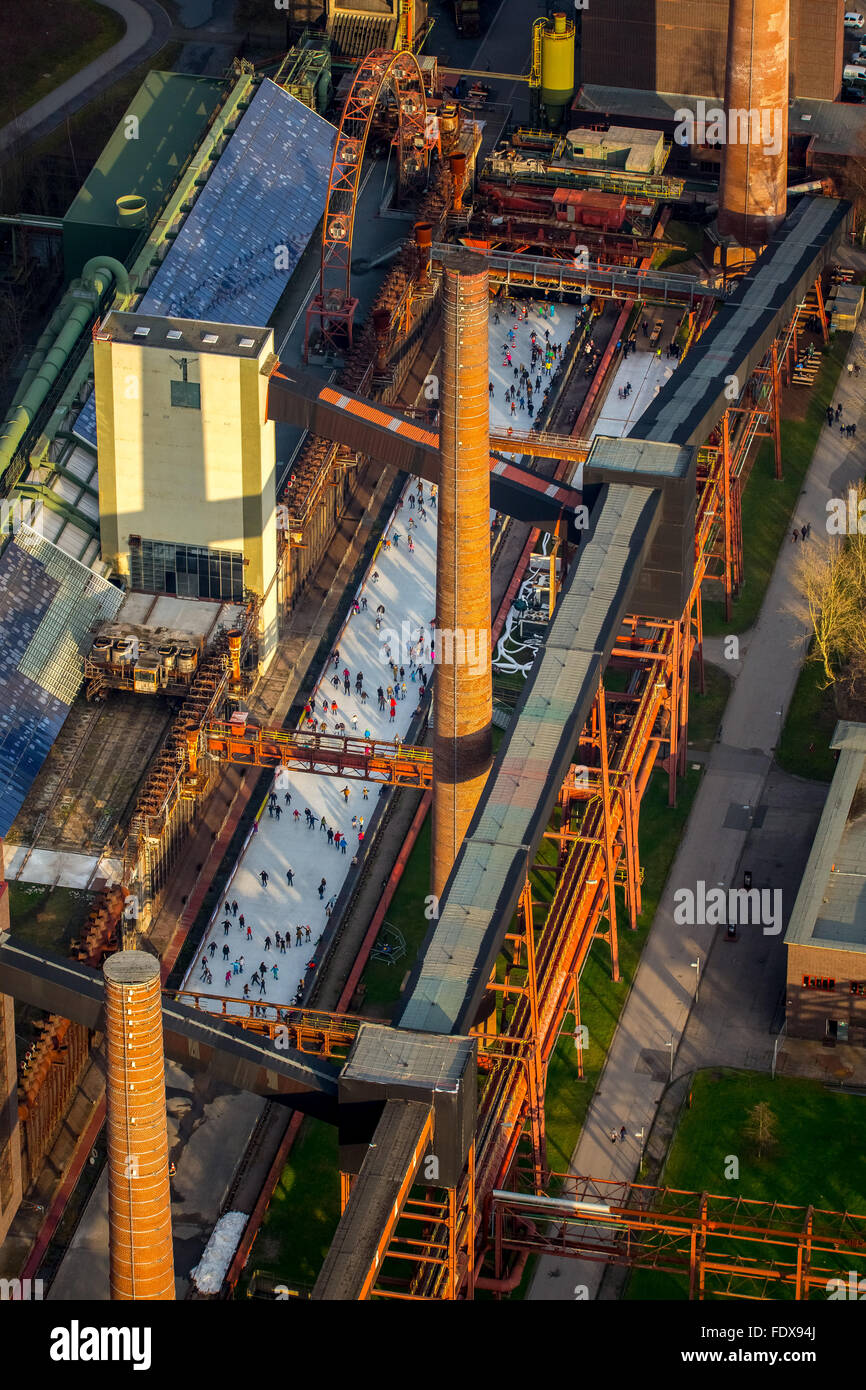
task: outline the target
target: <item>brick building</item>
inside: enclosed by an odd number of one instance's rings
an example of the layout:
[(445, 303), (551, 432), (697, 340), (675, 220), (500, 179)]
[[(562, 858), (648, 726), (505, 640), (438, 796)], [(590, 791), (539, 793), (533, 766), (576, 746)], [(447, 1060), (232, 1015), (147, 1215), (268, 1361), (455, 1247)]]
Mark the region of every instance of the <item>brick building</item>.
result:
[(788, 1032), (793, 1036), (866, 1044), (866, 725), (841, 721), (836, 727), (831, 746), (839, 751), (838, 763), (786, 933), (787, 961), (786, 1013)]
[[(584, 83), (712, 96), (724, 93), (728, 14), (728, 0), (705, 0), (698, 6), (691, 0), (606, 0), (605, 5), (591, 5), (582, 12), (581, 78)], [(835, 100), (840, 94), (843, 60), (843, 0), (791, 0), (790, 25), (791, 96)]]

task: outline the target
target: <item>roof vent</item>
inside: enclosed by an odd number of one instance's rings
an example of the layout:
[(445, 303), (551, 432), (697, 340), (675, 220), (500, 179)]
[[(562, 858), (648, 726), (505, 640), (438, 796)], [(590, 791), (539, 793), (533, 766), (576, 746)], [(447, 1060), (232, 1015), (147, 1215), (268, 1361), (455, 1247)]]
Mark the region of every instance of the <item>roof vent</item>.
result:
[(209, 344), (214, 344), (218, 343), (219, 339), (218, 335), (211, 333), (203, 333), (202, 338), (203, 342)]

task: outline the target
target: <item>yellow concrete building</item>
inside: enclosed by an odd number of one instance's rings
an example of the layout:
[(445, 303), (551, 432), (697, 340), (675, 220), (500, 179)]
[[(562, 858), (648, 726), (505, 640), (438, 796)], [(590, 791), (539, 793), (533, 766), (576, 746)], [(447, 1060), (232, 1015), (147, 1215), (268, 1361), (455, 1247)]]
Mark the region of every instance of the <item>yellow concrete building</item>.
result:
[(102, 558), (117, 569), (131, 588), (195, 598), (241, 601), (248, 590), (261, 596), (260, 670), (270, 663), (277, 641), (277, 561), (275, 425), (267, 421), (267, 386), (273, 359), (273, 330), (113, 311), (107, 315), (93, 342), (99, 470), (99, 503)]

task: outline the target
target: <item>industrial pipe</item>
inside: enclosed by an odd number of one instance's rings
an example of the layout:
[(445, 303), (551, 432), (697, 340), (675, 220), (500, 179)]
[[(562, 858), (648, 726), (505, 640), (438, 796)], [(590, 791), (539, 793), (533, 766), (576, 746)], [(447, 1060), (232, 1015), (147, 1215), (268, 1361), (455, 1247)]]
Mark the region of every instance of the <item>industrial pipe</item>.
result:
[(131, 284), (125, 267), (113, 257), (97, 256), (88, 261), (83, 269), (81, 280), (72, 282), (39, 340), (29, 366), (0, 430), (0, 478), (11, 461), (14, 453), (32, 423), (104, 294), (114, 280), (119, 294), (131, 294)]

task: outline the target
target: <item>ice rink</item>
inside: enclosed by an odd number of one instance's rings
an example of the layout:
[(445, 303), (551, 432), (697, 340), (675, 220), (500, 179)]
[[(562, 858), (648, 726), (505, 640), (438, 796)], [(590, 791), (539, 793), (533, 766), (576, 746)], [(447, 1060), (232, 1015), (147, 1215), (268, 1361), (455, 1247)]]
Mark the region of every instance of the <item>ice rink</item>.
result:
[[(356, 856), (364, 852), (358, 838), (360, 826), (368, 827), (380, 790), (354, 779), (279, 772), (279, 819), (264, 807), (227, 889), (228, 900), (238, 902), (238, 917), (221, 909), (215, 916), (187, 974), (184, 989), (241, 1000), (246, 984), (250, 1003), (276, 1006), (294, 1003), (327, 922), (326, 904), (340, 893)], [(411, 678), (409, 647), (423, 628), (428, 641), (435, 613), (436, 506), (432, 504), (429, 484), (423, 484), (426, 520), (417, 504), (418, 482), (409, 479), (377, 553), (355, 596), (368, 607), (350, 615), (336, 643), (339, 659), (320, 672), (315, 691), (315, 718), (326, 718), (329, 733), (342, 720), (347, 731), (382, 739), (405, 738), (418, 703), (419, 682)], [(549, 305), (533, 309), (524, 321), (490, 308), (489, 333), (492, 425), (529, 429), (532, 423), (528, 410), (512, 412), (504, 394), (515, 381), (514, 366), (530, 365), (532, 331), (543, 346), (546, 334), (565, 349), (578, 315), (574, 305)], [(594, 433), (623, 434), (675, 364), (638, 351), (621, 365)], [(378, 710), (377, 688), (396, 684), (385, 650), (388, 644), (398, 667), (403, 664), (407, 698), (397, 700), (393, 724), (387, 700), (385, 711)], [(532, 390), (535, 414), (551, 375), (540, 362), (531, 379), (541, 378), (541, 388)], [(346, 853), (328, 842), (327, 827), (346, 836)], [(616, 391), (629, 379), (634, 385), (631, 399), (619, 402)], [(265, 991), (251, 982), (262, 961), (265, 966)], [(362, 673), (366, 704), (356, 692), (357, 674)], [(279, 951), (274, 940), (277, 931), (291, 944)], [(323, 700), (337, 702), (337, 713), (324, 713)], [(381, 633), (376, 630), (376, 609), (384, 604)], [(212, 974), (212, 984), (202, 980), (203, 958)], [(350, 694), (344, 692), (343, 669), (349, 670)], [(315, 828), (309, 829), (304, 810), (312, 811)], [(270, 876), (266, 887), (259, 878), (263, 869)], [(430, 677), (430, 660), (421, 669)]]

